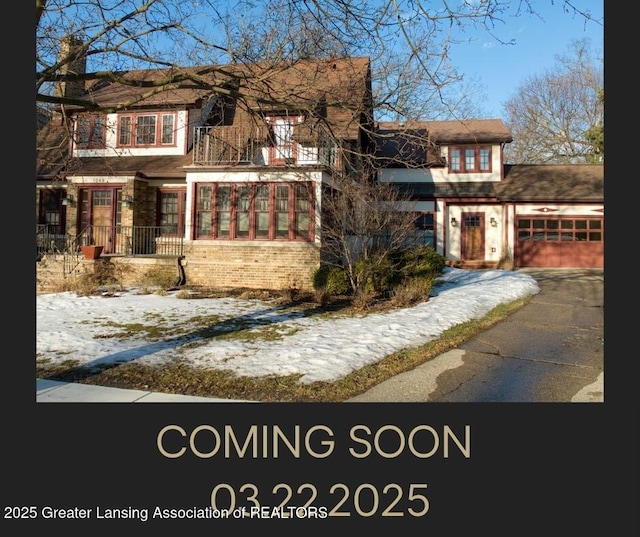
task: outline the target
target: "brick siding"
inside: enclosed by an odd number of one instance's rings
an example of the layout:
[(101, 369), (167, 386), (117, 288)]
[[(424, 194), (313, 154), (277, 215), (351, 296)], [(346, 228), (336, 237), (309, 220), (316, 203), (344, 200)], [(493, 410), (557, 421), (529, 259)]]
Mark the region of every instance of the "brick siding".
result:
[[(226, 289), (231, 288), (243, 288), (281, 290), (295, 288), (301, 290), (312, 290), (311, 279), (312, 273), (319, 265), (319, 251), (316, 245), (307, 243), (227, 244), (189, 245), (182, 263), (187, 285)], [(177, 259), (169, 258), (104, 256), (96, 261), (79, 260), (71, 272), (65, 273), (62, 255), (47, 255), (37, 263), (36, 284), (37, 293), (55, 292), (72, 288), (78, 278), (104, 268), (99, 265), (107, 263), (118, 284), (135, 286), (152, 285), (159, 281), (176, 282), (179, 275)]]

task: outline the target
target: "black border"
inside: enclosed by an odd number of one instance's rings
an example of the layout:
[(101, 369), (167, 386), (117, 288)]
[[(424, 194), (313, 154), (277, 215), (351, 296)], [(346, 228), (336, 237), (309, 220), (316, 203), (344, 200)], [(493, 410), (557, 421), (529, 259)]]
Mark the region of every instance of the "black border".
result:
[[(566, 404), (222, 404), (35, 404), (34, 375), (35, 343), (29, 335), (35, 320), (31, 291), (35, 295), (32, 238), (33, 175), (24, 171), (22, 152), (14, 151), (18, 138), (13, 128), (5, 131), (6, 163), (14, 166), (5, 176), (7, 183), (20, 183), (26, 209), (10, 219), (19, 226), (6, 231), (27, 230), (26, 245), (14, 244), (5, 265), (5, 314), (5, 364), (2, 395), (4, 411), (2, 445), (4, 510), (5, 506), (143, 506), (186, 507), (205, 505), (213, 485), (226, 482), (237, 486), (252, 481), (265, 491), (277, 483), (314, 483), (324, 494), (332, 483), (343, 482), (353, 491), (360, 484), (427, 483), (431, 509), (425, 517), (352, 517), (311, 520), (301, 519), (168, 521), (140, 523), (111, 521), (97, 524), (107, 529), (127, 528), (144, 535), (169, 530), (276, 530), (282, 534), (319, 529), (427, 530), (456, 535), (479, 530), (495, 536), (530, 535), (602, 535), (621, 530), (632, 535), (638, 507), (631, 489), (637, 490), (637, 405), (631, 372), (636, 358), (616, 320), (621, 317), (615, 297), (618, 284), (634, 285), (615, 273), (621, 250), (615, 232), (621, 211), (617, 192), (628, 176), (617, 163), (622, 161), (620, 129), (610, 129), (606, 171), (607, 227), (606, 270), (609, 276), (606, 295), (606, 386), (604, 403)], [(283, 457), (276, 459), (166, 459), (159, 454), (155, 436), (163, 426), (174, 423), (187, 427), (230, 424), (240, 431), (253, 425), (279, 426), (288, 431), (297, 424), (304, 430), (321, 423), (330, 426), (339, 444), (334, 454), (324, 459)], [(462, 457), (418, 459), (409, 455), (391, 459), (373, 456), (357, 460), (347, 454), (348, 430), (359, 423), (375, 429), (390, 423), (407, 432), (420, 423), (459, 430), (468, 425), (472, 428), (473, 454), (469, 460)], [(1, 521), (9, 527), (86, 534), (97, 522), (60, 520), (5, 520)], [(10, 104), (11, 125), (21, 125), (34, 107), (30, 91), (17, 91), (19, 106)], [(622, 101), (607, 75), (609, 124), (616, 123), (616, 110)], [(17, 72), (26, 86), (32, 78), (31, 59)], [(16, 51), (15, 38), (5, 35), (5, 50)], [(20, 311), (20, 330), (14, 330), (13, 311)], [(34, 50), (30, 41), (21, 49), (25, 55)], [(8, 209), (14, 204), (10, 198), (4, 198)], [(616, 44), (606, 39), (608, 52)]]

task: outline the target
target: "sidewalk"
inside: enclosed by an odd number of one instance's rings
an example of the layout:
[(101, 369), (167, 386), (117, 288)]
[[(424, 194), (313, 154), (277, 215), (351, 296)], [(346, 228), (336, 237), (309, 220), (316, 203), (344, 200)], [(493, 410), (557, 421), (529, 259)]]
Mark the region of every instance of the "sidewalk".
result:
[(36, 379), (36, 402), (41, 403), (106, 403), (193, 403), (250, 402), (239, 400), (230, 400), (226, 399), (151, 392), (140, 390), (133, 390), (74, 383), (69, 383), (40, 379)]

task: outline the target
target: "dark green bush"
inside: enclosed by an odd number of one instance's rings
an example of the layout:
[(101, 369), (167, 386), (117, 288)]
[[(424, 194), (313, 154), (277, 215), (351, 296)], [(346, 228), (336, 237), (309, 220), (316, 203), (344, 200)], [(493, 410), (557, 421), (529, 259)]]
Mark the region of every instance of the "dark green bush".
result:
[(330, 295), (334, 295), (334, 296), (347, 294), (349, 292), (350, 288), (348, 277), (345, 270), (337, 267), (326, 265), (322, 265), (312, 273), (312, 285), (315, 291), (324, 291)]
[(444, 257), (433, 249), (425, 245), (422, 245), (399, 252), (398, 264), (404, 280), (416, 278), (429, 277), (434, 277), (441, 274), (445, 266), (445, 261)]

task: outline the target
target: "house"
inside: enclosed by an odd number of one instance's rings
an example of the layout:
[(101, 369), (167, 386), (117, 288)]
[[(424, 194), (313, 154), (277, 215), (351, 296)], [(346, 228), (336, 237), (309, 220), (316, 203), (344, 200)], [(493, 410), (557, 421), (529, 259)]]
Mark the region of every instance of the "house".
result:
[(310, 289), (312, 272), (322, 263), (322, 198), (336, 176), (392, 182), (412, 197), (412, 202), (396, 209), (415, 211), (416, 233), (455, 266), (484, 268), (512, 259), (516, 266), (603, 266), (603, 166), (508, 166), (503, 163), (503, 148), (513, 137), (500, 119), (408, 123), (374, 122), (369, 58), (344, 58), (249, 66), (235, 65), (132, 71), (85, 86), (70, 84), (58, 90), (99, 105), (99, 111), (77, 103), (39, 116), (36, 188), (38, 288), (43, 290), (53, 281), (96, 270), (95, 262), (82, 261), (79, 247), (90, 244), (103, 246), (103, 261), (119, 270), (125, 283), (135, 283), (151, 272), (161, 271), (193, 286), (281, 289)]
[[(312, 272), (320, 265), (320, 213), (323, 188), (329, 188), (334, 174), (359, 176), (364, 168), (363, 156), (371, 152), (372, 114), (369, 59), (360, 58), (303, 61), (282, 65), (195, 67), (179, 71), (146, 70), (122, 74), (134, 83), (124, 84), (117, 80), (100, 81), (80, 92), (72, 87), (73, 92), (109, 111), (96, 113), (83, 106), (69, 106), (39, 131), (37, 202), (39, 259), (50, 267), (58, 255), (65, 274), (73, 275), (86, 269), (76, 254), (82, 245), (99, 244), (112, 264), (128, 266), (130, 277), (164, 266), (191, 284), (215, 287), (310, 288)], [(172, 81), (158, 91), (151, 84), (161, 78)]]
[(444, 256), (450, 265), (472, 268), (491, 268), (500, 266), (541, 267), (604, 268), (604, 164), (546, 165), (504, 165), (503, 160), (504, 145), (512, 141), (511, 134), (502, 121), (494, 119), (480, 120), (417, 122), (407, 124), (379, 123), (377, 152), (380, 159), (386, 159), (386, 166), (377, 174), (380, 181), (393, 182), (402, 191), (409, 193), (415, 203), (408, 209), (420, 213), (415, 225), (424, 230), (425, 241)]

